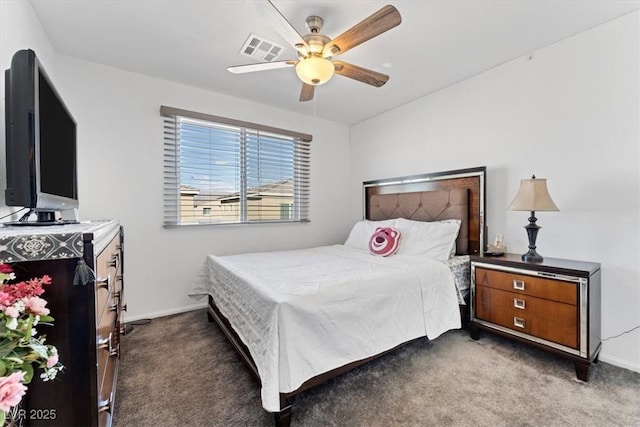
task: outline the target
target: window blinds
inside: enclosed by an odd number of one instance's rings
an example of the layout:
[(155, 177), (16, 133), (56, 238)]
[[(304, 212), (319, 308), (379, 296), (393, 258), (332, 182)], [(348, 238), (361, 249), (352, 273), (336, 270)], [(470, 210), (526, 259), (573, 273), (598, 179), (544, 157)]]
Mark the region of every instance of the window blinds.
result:
[(310, 195), (310, 135), (214, 116), (162, 106), (161, 114), (164, 118), (164, 226), (283, 222), (303, 222), (309, 220)]

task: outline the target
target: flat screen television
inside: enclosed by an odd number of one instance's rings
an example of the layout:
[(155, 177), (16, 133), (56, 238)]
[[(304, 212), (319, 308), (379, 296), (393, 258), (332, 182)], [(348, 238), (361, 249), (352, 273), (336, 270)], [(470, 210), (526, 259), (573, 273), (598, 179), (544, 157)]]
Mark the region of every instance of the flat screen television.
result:
[[(57, 213), (72, 210), (78, 207), (76, 127), (76, 122), (56, 90), (33, 50), (20, 50), (13, 55), (10, 69), (5, 71), (6, 157), (6, 179), (5, 202), (6, 206), (18, 206), (31, 209), (17, 223), (40, 225), (58, 224)], [(34, 222), (28, 220), (34, 211), (37, 218)]]

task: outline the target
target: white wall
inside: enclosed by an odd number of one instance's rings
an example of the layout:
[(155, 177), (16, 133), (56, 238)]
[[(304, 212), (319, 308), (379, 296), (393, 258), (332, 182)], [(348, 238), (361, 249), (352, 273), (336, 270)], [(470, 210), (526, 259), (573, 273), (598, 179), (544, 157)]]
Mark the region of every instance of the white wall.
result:
[[(44, 63), (46, 68), (78, 124), (79, 191), (81, 219), (118, 218), (125, 227), (125, 291), (128, 307), (127, 320), (157, 316), (187, 309), (198, 303), (186, 296), (207, 254), (226, 254), (250, 251), (286, 249), (343, 242), (351, 225), (343, 213), (348, 198), (348, 126), (285, 111), (64, 56), (54, 54), (55, 64)], [(279, 127), (312, 134), (312, 164), (311, 223), (166, 229), (162, 227), (163, 137), (160, 104)], [(30, 34), (41, 30), (28, 2), (2, 2), (2, 67), (7, 68), (5, 57), (10, 57), (17, 47), (32, 47), (38, 54), (52, 50), (45, 40), (32, 41)], [(4, 32), (17, 39), (12, 44), (5, 43)]]
[[(538, 252), (544, 256), (599, 262), (602, 266), (602, 337), (610, 337), (640, 324), (640, 221), (639, 16), (636, 12), (536, 52), (511, 62), (352, 127), (351, 136), (351, 212), (354, 219), (361, 215), (361, 183), (365, 180), (480, 166), (488, 167), (487, 210), (489, 237), (503, 232), (510, 252), (525, 253), (528, 245), (524, 227), (529, 213), (505, 210), (518, 190), (519, 180), (535, 175), (548, 180), (549, 191), (561, 211), (556, 213), (539, 212), (537, 223), (543, 227), (537, 239)], [(640, 329), (604, 343), (600, 359), (640, 371)]]

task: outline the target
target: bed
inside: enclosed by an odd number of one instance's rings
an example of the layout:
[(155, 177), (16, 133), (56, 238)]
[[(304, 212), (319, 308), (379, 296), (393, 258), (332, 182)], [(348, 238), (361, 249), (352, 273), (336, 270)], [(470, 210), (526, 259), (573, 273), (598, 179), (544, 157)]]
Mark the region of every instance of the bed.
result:
[[(469, 254), (480, 254), (485, 247), (484, 210), (486, 168), (477, 168), (363, 182), (364, 219), (355, 224), (344, 244), (297, 250), (207, 257), (190, 296), (208, 298), (208, 318), (219, 325), (260, 383), (263, 407), (274, 414), (276, 425), (290, 425), (292, 396), (382, 355), (407, 342), (424, 337), (434, 339), (448, 330), (459, 328), (466, 313), (465, 299), (468, 294)], [(381, 226), (389, 226), (401, 233), (400, 243), (394, 256), (372, 256), (367, 245), (372, 232)], [(455, 224), (455, 235), (451, 238), (452, 224)]]

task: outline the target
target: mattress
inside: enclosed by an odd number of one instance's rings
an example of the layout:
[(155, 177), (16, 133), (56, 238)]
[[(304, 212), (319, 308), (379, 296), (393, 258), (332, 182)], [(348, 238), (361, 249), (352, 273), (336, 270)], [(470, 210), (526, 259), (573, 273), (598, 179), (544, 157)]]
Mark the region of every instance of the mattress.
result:
[(448, 330), (460, 328), (461, 323), (454, 277), (445, 263), (414, 256), (375, 257), (364, 251), (341, 245), (335, 245), (302, 250), (269, 252), (224, 256), (207, 256), (190, 296), (199, 298), (210, 295), (249, 350), (258, 370), (262, 385), (261, 393), (263, 406), (268, 411), (276, 412), (280, 410), (279, 394), (294, 391), (310, 378), (352, 362), (370, 357), (422, 336), (433, 339)]

